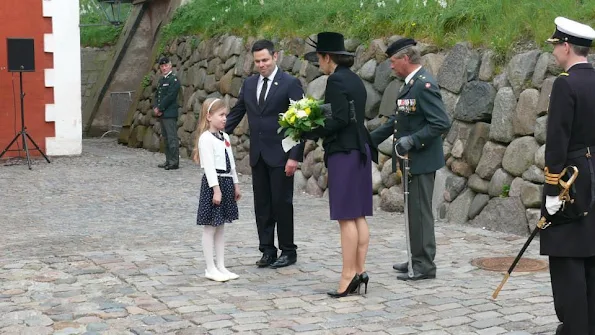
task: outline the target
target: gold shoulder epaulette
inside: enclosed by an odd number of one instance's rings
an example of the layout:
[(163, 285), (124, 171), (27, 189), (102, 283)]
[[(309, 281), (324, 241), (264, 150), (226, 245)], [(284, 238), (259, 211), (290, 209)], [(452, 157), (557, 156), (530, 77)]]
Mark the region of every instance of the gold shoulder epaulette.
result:
[(568, 76), (570, 75), (566, 72), (563, 72), (558, 75), (560, 76)]
[(558, 185), (561, 174), (560, 173), (556, 174), (554, 173), (550, 173), (548, 167), (545, 167), (544, 169), (545, 181), (547, 184), (554, 185)]

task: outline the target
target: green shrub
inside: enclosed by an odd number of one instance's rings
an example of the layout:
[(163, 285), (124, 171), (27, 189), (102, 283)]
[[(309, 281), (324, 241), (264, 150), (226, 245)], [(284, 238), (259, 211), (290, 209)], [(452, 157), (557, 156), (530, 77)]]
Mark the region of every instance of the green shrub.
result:
[(144, 76), (142, 82), (142, 87), (145, 88), (151, 85), (151, 76), (152, 75), (148, 74)]
[(510, 185), (504, 185), (502, 188), (502, 193), (501, 191), (500, 197), (509, 197), (510, 187)]
[[(80, 22), (81, 26), (80, 31), (81, 37), (81, 46), (86, 47), (100, 47), (114, 45), (117, 41), (124, 25), (116, 26), (111, 25), (105, 22), (105, 17), (102, 11), (96, 7), (96, 3), (95, 0), (80, 0)], [(125, 22), (130, 12), (130, 4), (122, 4), (121, 6), (122, 20)], [(96, 25), (98, 24), (105, 24), (103, 25)]]

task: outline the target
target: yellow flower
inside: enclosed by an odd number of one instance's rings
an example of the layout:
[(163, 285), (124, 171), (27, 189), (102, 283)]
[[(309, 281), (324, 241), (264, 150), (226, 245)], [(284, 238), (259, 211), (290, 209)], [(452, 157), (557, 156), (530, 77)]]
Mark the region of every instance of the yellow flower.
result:
[(304, 110), (308, 116), (309, 116), (311, 112), (311, 108), (309, 107), (305, 108)]
[(293, 112), (292, 115), (288, 118), (288, 122), (290, 125), (294, 125), (296, 120), (296, 116)]
[(290, 108), (284, 115), (284, 119), (289, 123), (292, 117), (295, 119), (295, 110), (294, 108)]

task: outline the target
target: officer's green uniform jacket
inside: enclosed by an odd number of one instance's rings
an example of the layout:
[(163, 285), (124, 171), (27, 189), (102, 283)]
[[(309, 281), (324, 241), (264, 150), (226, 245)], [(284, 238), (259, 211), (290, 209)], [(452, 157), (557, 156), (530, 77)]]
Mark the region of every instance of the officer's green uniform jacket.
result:
[(404, 136), (412, 135), (414, 142), (414, 147), (410, 149), (408, 156), (410, 160), (410, 174), (424, 174), (434, 172), (445, 165), (442, 140), (441, 135), (447, 132), (450, 127), (450, 122), (444, 106), (439, 88), (435, 80), (424, 68), (420, 68), (410, 81), (402, 86), (398, 94), (395, 114), (390, 117), (388, 121), (371, 133), (372, 142), (377, 146), (393, 133), (393, 171), (396, 171), (396, 162), (397, 158), (394, 149), (397, 139)]
[(177, 77), (172, 71), (166, 76), (164, 76), (159, 79), (157, 90), (155, 94), (154, 104), (153, 107), (157, 107), (162, 114), (161, 118), (178, 118), (178, 110), (179, 106), (177, 102), (177, 98), (180, 87), (180, 82)]

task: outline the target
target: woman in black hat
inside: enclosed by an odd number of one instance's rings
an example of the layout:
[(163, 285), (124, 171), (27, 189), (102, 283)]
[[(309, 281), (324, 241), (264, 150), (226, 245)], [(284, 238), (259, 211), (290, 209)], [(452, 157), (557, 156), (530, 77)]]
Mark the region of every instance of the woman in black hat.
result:
[(314, 130), (307, 138), (318, 137), (324, 138), (323, 145), (325, 163), (328, 169), (328, 178), (330, 217), (340, 223), (343, 267), (338, 290), (327, 293), (333, 297), (342, 297), (359, 289), (360, 285), (364, 284), (366, 293), (369, 278), (365, 270), (365, 262), (369, 241), (368, 225), (365, 216), (372, 216), (372, 160), (377, 161), (377, 152), (372, 143), (364, 123), (366, 99), (367, 95), (362, 80), (349, 69), (354, 64), (354, 55), (345, 50), (343, 35), (333, 32), (323, 32), (318, 34), (316, 44), (311, 44), (316, 50), (305, 55), (306, 60), (318, 63), (322, 72), (329, 75), (325, 92), (325, 102), (331, 105), (331, 115), (325, 121), (325, 125)]

